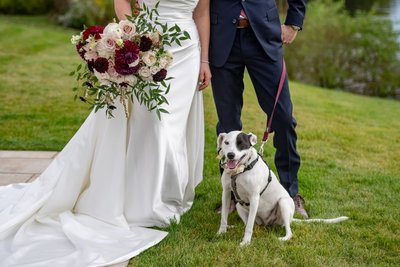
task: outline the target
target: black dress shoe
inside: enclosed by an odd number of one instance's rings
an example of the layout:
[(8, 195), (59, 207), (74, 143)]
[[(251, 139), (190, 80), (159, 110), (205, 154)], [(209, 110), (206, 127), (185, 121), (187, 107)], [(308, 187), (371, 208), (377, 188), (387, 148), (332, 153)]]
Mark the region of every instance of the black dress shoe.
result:
[(295, 206), (295, 212), (298, 212), (304, 219), (308, 219), (309, 217), (309, 216), (305, 208), (304, 207), (305, 202), (303, 198), (300, 194), (296, 194), (293, 198), (293, 199)]

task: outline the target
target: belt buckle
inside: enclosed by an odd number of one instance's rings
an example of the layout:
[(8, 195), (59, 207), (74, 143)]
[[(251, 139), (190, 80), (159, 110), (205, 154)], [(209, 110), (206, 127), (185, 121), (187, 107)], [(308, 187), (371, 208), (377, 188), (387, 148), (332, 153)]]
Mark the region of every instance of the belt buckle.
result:
[[(248, 22), (249, 23), (247, 18), (239, 18), (237, 24), (237, 28), (240, 29), (247, 28), (248, 26)], [(241, 26), (240, 23), (244, 21), (247, 21), (243, 23), (247, 23), (247, 25), (243, 26), (245, 25)]]

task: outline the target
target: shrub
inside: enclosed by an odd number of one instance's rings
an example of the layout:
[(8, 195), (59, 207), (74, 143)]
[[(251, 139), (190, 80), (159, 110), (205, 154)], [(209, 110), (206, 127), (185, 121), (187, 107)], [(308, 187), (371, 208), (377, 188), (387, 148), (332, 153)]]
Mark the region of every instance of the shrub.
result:
[(64, 14), (67, 10), (69, 6), (70, 2), (70, 0), (53, 0), (54, 4), (54, 11), (58, 14)]
[(357, 13), (353, 18), (345, 11), (343, 2), (326, 1), (314, 1), (309, 4), (303, 31), (299, 33), (294, 45), (290, 45), (285, 49), (287, 65), (290, 70), (291, 78), (305, 82), (329, 88), (338, 88), (358, 93), (383, 97), (396, 95), (400, 88), (400, 46), (397, 40), (397, 36), (390, 21), (377, 16), (374, 11), (367, 13)]
[(107, 0), (71, 0), (67, 12), (63, 15), (59, 16), (59, 22), (63, 25), (68, 27), (72, 27), (81, 29), (85, 25), (105, 24), (111, 21), (115, 16), (113, 5), (113, 1)]
[(0, 13), (7, 14), (41, 14), (49, 12), (53, 7), (54, 3), (54, 0), (28, 0), (30, 1), (22, 0), (0, 0)]

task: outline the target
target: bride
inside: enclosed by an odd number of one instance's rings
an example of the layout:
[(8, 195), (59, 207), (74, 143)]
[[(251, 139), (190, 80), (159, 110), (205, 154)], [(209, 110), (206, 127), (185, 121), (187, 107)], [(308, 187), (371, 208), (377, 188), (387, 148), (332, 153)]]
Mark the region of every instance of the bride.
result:
[[(204, 133), (203, 128), (203, 111), (201, 90), (207, 86), (211, 76), (208, 64), (209, 18), (209, 0), (161, 0), (158, 9), (160, 21), (179, 25), (181, 29), (189, 32), (191, 39), (171, 48), (175, 63), (169, 68), (169, 75), (174, 78), (171, 83), (171, 89), (167, 96), (169, 103), (167, 107), (170, 114), (163, 115), (160, 122), (155, 113), (135, 102), (129, 119), (126, 118), (122, 106), (114, 110), (114, 119), (108, 119), (103, 111), (92, 112), (75, 135), (38, 179), (32, 183), (16, 184), (0, 187), (0, 266), (105, 266), (125, 261), (161, 241), (168, 233), (144, 227), (168, 225), (171, 220), (179, 222), (181, 215), (190, 209), (194, 198), (194, 190), (202, 179)], [(115, 11), (120, 20), (131, 14), (130, 0), (115, 0)], [(158, 0), (143, 0), (152, 9)]]

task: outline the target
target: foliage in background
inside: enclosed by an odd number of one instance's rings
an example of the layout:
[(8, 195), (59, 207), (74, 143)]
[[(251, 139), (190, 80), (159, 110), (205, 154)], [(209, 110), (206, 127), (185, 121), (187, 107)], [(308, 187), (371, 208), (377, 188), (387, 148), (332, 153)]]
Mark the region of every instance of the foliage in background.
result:
[[(351, 2), (340, 0), (313, 0), (308, 3), (307, 12), (303, 31), (299, 33), (295, 43), (286, 47), (286, 60), (292, 79), (328, 88), (336, 88), (361, 94), (385, 97), (395, 97), (400, 98), (400, 46), (390, 21), (382, 17), (376, 15), (375, 11), (356, 13), (352, 16), (345, 10), (345, 6), (351, 10)], [(0, 13), (15, 14), (35, 14), (52, 12), (58, 14), (57, 21), (64, 26), (82, 29), (84, 25), (107, 24), (115, 17), (113, 4), (112, 0), (0, 0)], [(287, 8), (287, 0), (276, 0), (281, 10)], [(371, 0), (363, 4), (366, 9), (372, 5)]]
[[(353, 15), (359, 10), (367, 11), (371, 10), (371, 8), (382, 6), (388, 6), (392, 0), (365, 0), (359, 1), (361, 0), (344, 0), (345, 5), (347, 10)], [(311, 1), (317, 1), (315, 0), (308, 0)]]
[(286, 47), (285, 56), (290, 73), (292, 79), (329, 88), (338, 88), (362, 94), (385, 97), (389, 96), (394, 97), (400, 93), (400, 45), (397, 41), (397, 36), (393, 29), (391, 22), (375, 15), (374, 11), (367, 13), (359, 13), (352, 17), (344, 9), (343, 1), (335, 2), (328, 0), (311, 2), (308, 7), (304, 27), (304, 31), (300, 32), (294, 44)]
[(69, 2), (68, 9), (65, 14), (59, 16), (58, 21), (64, 26), (82, 29), (83, 25), (87, 25), (88, 26), (98, 24), (104, 25), (112, 21), (115, 16), (114, 10), (113, 1), (109, 0), (70, 0)]
[(64, 14), (67, 10), (69, 7), (70, 1), (72, 0), (53, 0), (54, 4), (54, 12), (57, 14)]
[(0, 13), (3, 14), (43, 14), (48, 12), (54, 8), (54, 0), (28, 0), (30, 1), (22, 0), (0, 0)]

